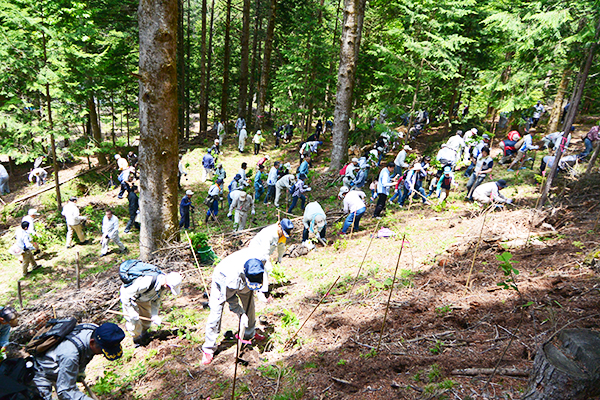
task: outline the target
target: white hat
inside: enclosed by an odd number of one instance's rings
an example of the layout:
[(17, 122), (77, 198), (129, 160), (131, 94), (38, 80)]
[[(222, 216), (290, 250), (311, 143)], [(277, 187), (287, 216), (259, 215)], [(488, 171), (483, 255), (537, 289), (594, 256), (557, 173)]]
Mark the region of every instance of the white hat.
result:
[(270, 160), (270, 156), (268, 155), (265, 156), (266, 160)]
[(217, 164), (217, 168), (221, 168), (222, 167), (222, 163), (218, 163), (220, 164)]
[(37, 216), (41, 215), (37, 212), (37, 209), (29, 209), (28, 211), (28, 215), (31, 216)]
[(358, 163), (359, 162), (358, 158), (354, 157), (356, 158), (352, 158), (352, 163)]
[(288, 162), (284, 164), (284, 167), (289, 170), (291, 167), (291, 163)]
[(320, 232), (326, 224), (326, 219), (325, 215), (320, 214), (316, 216), (314, 222), (315, 220), (315, 225)]
[(215, 139), (214, 142), (215, 144), (220, 142), (219, 139)]
[(187, 190), (186, 193), (186, 195), (190, 195), (188, 196), (194, 195), (194, 192), (191, 190)]
[(242, 190), (239, 196), (240, 200), (245, 201), (245, 200), (247, 196), (247, 192), (243, 191)]
[(120, 159), (122, 157), (118, 154), (117, 154), (114, 156), (116, 160)]
[(343, 195), (349, 192), (349, 191), (348, 187), (345, 186), (341, 187), (338, 195), (341, 199), (342, 195)]
[(180, 274), (176, 272), (171, 272), (166, 275), (166, 281), (167, 287), (168, 285), (171, 290), (173, 295), (176, 296), (180, 294), (181, 290), (182, 278), (181, 274)]
[(412, 151), (413, 149), (408, 145), (406, 145), (402, 148), (407, 151)]
[(478, 133), (478, 129), (477, 128), (473, 128), (471, 129), (474, 134), (477, 134)]

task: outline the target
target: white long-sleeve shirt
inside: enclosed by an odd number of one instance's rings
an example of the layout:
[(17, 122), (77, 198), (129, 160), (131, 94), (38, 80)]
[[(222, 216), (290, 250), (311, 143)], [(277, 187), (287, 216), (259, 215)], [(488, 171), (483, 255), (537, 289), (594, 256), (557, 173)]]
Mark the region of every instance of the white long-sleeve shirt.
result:
[(277, 247), (277, 245), (280, 239), (278, 232), (279, 228), (278, 223), (267, 226), (262, 229), (259, 233), (254, 236), (249, 243), (248, 248), (255, 248), (261, 251), (267, 252), (268, 255), (272, 254)]
[(185, 168), (183, 161), (184, 160), (180, 160), (178, 164), (178, 169), (180, 174), (183, 175), (187, 175), (187, 171), (186, 173)]
[(508, 202), (509, 200), (501, 194), (497, 185), (496, 182), (488, 182), (477, 187), (472, 195), (475, 197), (485, 197), (490, 199), (494, 202)]
[(267, 180), (267, 185), (272, 186), (276, 185), (277, 181), (277, 174), (278, 170), (274, 166), (270, 169)]
[(119, 223), (119, 219), (114, 215), (110, 219), (105, 215), (103, 219), (102, 226), (102, 236), (104, 237), (108, 236), (109, 238), (113, 238), (117, 236), (118, 236)]
[(402, 168), (407, 168), (409, 165), (405, 162), (407, 154), (406, 150), (402, 149), (398, 154), (394, 161), (395, 165)]
[(268, 278), (269, 274), (272, 270), (271, 264), (269, 263), (265, 253), (255, 248), (245, 248), (231, 254), (222, 260), (215, 268), (212, 276), (213, 282), (217, 283), (221, 290), (219, 294), (221, 300), (226, 300), (226, 290), (242, 290), (246, 288), (246, 277), (244, 271), (244, 266), (247, 261), (254, 258), (261, 260), (265, 263), (265, 272), (263, 275), (263, 284), (259, 291), (264, 292), (268, 292)]
[(120, 298), (123, 305), (124, 313), (128, 316), (133, 316), (137, 314), (134, 307), (135, 307), (137, 301), (144, 302), (150, 302), (151, 306), (151, 316), (157, 316), (161, 304), (162, 298), (171, 290), (167, 287), (164, 287), (166, 280), (166, 275), (162, 274), (156, 277), (156, 281), (154, 286), (151, 285), (154, 277), (150, 275), (138, 277), (130, 286), (126, 287), (122, 284), (120, 291)]
[(263, 140), (262, 134), (261, 131), (257, 131), (253, 138), (253, 143), (256, 144), (261, 144)]
[(285, 188), (290, 189), (295, 183), (295, 176), (292, 174), (287, 174), (280, 178), (276, 183), (276, 187), (279, 187), (280, 190)]
[(25, 251), (26, 250), (32, 250), (35, 248), (34, 247), (31, 242), (29, 233), (27, 231), (20, 229), (18, 229), (16, 233), (16, 246), (18, 246), (21, 250)]
[(464, 140), (461, 136), (457, 135), (453, 135), (446, 143), (447, 147), (453, 149), (456, 153), (461, 153), (462, 149), (466, 146), (466, 144)]
[(364, 200), (366, 196), (365, 193), (359, 190), (352, 190), (345, 195), (343, 203), (344, 209), (344, 213), (353, 213), (361, 209), (366, 207)]
[(213, 184), (209, 189), (208, 194), (208, 196), (218, 196), (220, 193), (220, 189), (218, 185), (217, 184)]
[(390, 173), (387, 167), (384, 167), (380, 172), (377, 184), (377, 193), (384, 194), (389, 194), (389, 187), (393, 186), (395, 184), (391, 181), (390, 177)]
[(81, 222), (79, 209), (75, 203), (70, 201), (63, 207), (62, 215), (66, 218), (67, 225), (77, 225)]

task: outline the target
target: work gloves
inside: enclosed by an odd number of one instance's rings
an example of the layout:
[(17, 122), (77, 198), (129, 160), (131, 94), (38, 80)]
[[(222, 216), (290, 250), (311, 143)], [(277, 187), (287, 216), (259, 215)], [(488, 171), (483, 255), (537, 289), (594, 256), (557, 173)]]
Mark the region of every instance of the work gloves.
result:
[(255, 210), (252, 210), (251, 213), (251, 215), (255, 215)]
[(158, 326), (160, 326), (162, 323), (162, 318), (157, 315), (155, 315), (151, 317), (151, 319), (152, 323)]

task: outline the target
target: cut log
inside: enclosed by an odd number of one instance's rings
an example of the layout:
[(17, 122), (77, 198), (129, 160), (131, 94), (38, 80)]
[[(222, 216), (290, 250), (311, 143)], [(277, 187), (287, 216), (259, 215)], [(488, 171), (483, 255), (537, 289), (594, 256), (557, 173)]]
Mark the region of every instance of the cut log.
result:
[(554, 341), (545, 343), (538, 351), (535, 357), (527, 391), (523, 399), (534, 400), (590, 399), (600, 395), (600, 333), (585, 329), (569, 329), (562, 331)]
[[(451, 374), (454, 375), (475, 376), (482, 375), (492, 375), (494, 372), (494, 368), (469, 368), (465, 369), (457, 369), (452, 371)], [(500, 375), (518, 377), (528, 377), (530, 372), (515, 369), (499, 368), (495, 371), (495, 375)]]

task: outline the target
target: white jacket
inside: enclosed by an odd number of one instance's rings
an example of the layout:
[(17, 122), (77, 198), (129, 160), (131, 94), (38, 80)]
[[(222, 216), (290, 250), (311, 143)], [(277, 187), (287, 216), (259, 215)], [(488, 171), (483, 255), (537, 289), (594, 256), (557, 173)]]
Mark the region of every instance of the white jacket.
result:
[(249, 244), (249, 247), (257, 249), (269, 255), (273, 253), (277, 247), (279, 240), (278, 228), (278, 223), (275, 223), (264, 228), (257, 234), (252, 239)]
[(221, 261), (214, 269), (212, 278), (214, 282), (218, 284), (221, 290), (220, 296), (220, 300), (225, 300), (227, 288), (234, 290), (242, 290), (246, 287), (246, 277), (244, 271), (244, 264), (252, 258), (256, 258), (265, 262), (265, 272), (263, 276), (263, 285), (259, 291), (264, 292), (268, 292), (268, 276), (271, 271), (270, 264), (264, 254), (257, 250), (249, 247), (235, 252), (231, 254)]
[(66, 219), (66, 223), (71, 226), (80, 224), (84, 220), (80, 216), (79, 208), (77, 206), (74, 202), (69, 201), (63, 208), (62, 214)]
[(106, 215), (105, 215), (103, 219), (102, 226), (102, 236), (105, 237), (107, 236), (112, 239), (113, 238), (117, 236), (118, 236), (119, 224), (119, 220), (114, 214), (111, 219), (108, 219)]
[(134, 316), (138, 314), (134, 307), (135, 307), (136, 302), (150, 302), (151, 306), (151, 316), (157, 316), (162, 299), (163, 296), (170, 292), (169, 287), (165, 288), (164, 285), (166, 282), (166, 275), (162, 274), (157, 276), (155, 285), (151, 288), (153, 276), (142, 276), (135, 279), (131, 285), (127, 287), (122, 284), (120, 291), (120, 299), (123, 305), (124, 313), (128, 316)]

